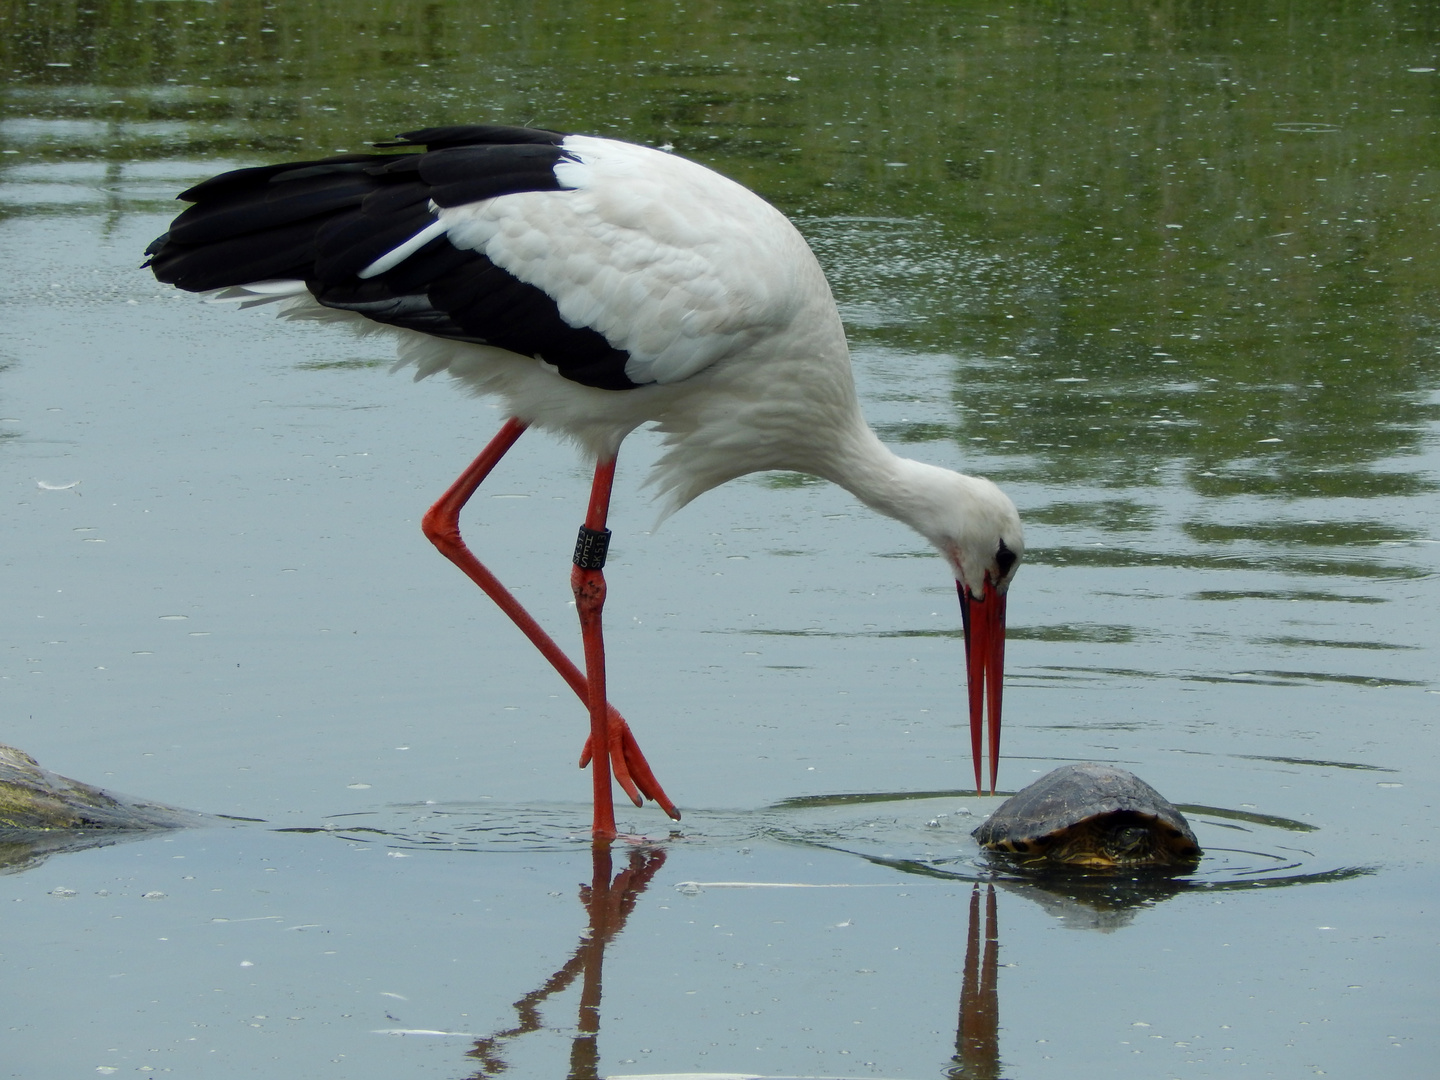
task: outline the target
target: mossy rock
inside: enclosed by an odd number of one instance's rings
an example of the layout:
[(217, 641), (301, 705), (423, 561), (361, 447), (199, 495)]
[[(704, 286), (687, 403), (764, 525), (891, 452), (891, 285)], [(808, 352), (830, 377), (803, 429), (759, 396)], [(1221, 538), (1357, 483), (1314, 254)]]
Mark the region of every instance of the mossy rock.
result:
[(114, 794), (46, 770), (25, 752), (0, 743), (0, 842), (18, 841), (35, 832), (153, 830), (204, 824), (206, 816), (157, 803)]

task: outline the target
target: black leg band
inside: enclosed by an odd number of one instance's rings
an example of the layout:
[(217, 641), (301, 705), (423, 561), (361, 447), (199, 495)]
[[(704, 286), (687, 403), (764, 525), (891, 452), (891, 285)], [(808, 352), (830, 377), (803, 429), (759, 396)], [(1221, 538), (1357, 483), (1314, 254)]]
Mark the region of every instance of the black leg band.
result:
[(610, 529), (594, 530), (581, 525), (573, 558), (574, 564), (581, 569), (598, 570), (603, 568), (611, 536)]

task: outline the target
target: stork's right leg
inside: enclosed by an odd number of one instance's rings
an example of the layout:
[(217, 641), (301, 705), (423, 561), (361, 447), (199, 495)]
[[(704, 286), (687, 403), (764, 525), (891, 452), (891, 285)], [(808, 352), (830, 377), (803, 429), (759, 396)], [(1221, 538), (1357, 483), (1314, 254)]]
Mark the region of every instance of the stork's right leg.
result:
[[(488, 595), (540, 651), (583, 702), (590, 703), (587, 678), (499, 580), (470, 552), (459, 531), (459, 513), (480, 485), (525, 430), (528, 425), (511, 417), (476, 459), (425, 515), (421, 524), (427, 538)], [(643, 805), (642, 796), (653, 800), (671, 817), (678, 820), (680, 815), (655, 778), (623, 717), (610, 705), (610, 758), (616, 779), (636, 806)], [(593, 750), (592, 741), (587, 740), (580, 764), (583, 769), (590, 762)]]

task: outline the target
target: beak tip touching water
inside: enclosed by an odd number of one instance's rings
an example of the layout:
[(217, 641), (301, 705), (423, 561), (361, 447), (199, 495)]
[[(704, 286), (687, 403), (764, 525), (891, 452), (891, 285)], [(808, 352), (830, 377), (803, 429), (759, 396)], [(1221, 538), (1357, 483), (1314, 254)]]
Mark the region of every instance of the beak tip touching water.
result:
[[(1004, 659), (1006, 596), (986, 580), (981, 597), (977, 599), (963, 583), (957, 582), (963, 620), (972, 752), (977, 794), (983, 792), (982, 765), (987, 749), (989, 760), (989, 789), (994, 794), (998, 772)], [(988, 740), (986, 736), (988, 714)]]

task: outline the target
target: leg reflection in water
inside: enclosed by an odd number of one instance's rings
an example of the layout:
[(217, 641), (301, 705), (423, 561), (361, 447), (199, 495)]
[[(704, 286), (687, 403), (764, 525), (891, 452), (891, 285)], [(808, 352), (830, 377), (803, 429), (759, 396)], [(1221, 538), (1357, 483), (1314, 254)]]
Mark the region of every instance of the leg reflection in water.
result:
[(969, 909), (969, 923), (954, 1063), (945, 1073), (952, 1080), (999, 1080), (1001, 1073), (998, 1032), (998, 951), (999, 947), (995, 887), (989, 883), (984, 885), (983, 920), (981, 901), (982, 884), (976, 883), (973, 887)]
[(588, 926), (570, 959), (543, 984), (514, 1003), (518, 1022), (516, 1026), (478, 1040), (466, 1055), (481, 1062), (470, 1080), (490, 1080), (509, 1069), (501, 1051), (507, 1041), (545, 1027), (539, 1009), (546, 999), (565, 990), (582, 975), (577, 1033), (573, 1039), (567, 1080), (598, 1080), (600, 1013), (604, 948), (624, 927), (637, 899), (664, 863), (666, 854), (660, 849), (631, 849), (626, 867), (613, 875), (611, 844), (599, 840), (592, 848), (593, 871), (591, 884), (580, 887), (580, 899), (589, 916)]
[[(598, 1035), (600, 1030), (603, 962), (606, 946), (622, 931), (638, 899), (665, 862), (665, 852), (658, 848), (631, 848), (626, 866), (615, 874), (610, 842), (598, 841), (592, 847), (592, 883), (580, 886), (580, 900), (588, 915), (588, 924), (570, 958), (538, 987), (514, 1002), (517, 1024), (477, 1040), (466, 1056), (480, 1063), (467, 1080), (493, 1080), (511, 1069), (504, 1054), (509, 1040), (547, 1028), (540, 1012), (546, 1001), (580, 980), (580, 999), (566, 1080), (600, 1080)], [(970, 897), (969, 920), (955, 1052), (943, 1074), (951, 1080), (1002, 1080), (998, 1027), (998, 933), (996, 892), (994, 885), (975, 883)]]

